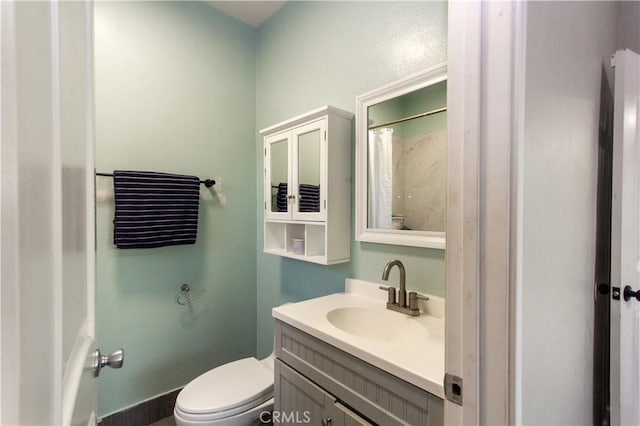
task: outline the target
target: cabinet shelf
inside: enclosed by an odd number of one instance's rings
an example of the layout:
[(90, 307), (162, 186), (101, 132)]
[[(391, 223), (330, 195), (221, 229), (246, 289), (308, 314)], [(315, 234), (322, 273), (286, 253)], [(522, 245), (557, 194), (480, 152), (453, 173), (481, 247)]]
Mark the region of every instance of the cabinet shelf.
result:
[[(349, 262), (349, 255), (343, 258), (327, 256), (327, 239), (326, 224), (315, 222), (307, 222), (303, 223), (288, 221), (265, 221), (264, 250), (265, 253), (326, 265)], [(293, 238), (303, 240), (304, 247), (303, 254), (294, 253), (293, 244)]]
[(331, 262), (327, 262), (325, 256), (321, 255), (310, 256), (308, 255), (297, 255), (291, 252), (286, 252), (285, 250), (277, 249), (265, 249), (264, 252), (268, 254), (278, 255), (278, 256), (291, 258), (319, 264), (328, 265), (343, 263), (348, 262), (349, 259), (340, 260), (336, 260)]

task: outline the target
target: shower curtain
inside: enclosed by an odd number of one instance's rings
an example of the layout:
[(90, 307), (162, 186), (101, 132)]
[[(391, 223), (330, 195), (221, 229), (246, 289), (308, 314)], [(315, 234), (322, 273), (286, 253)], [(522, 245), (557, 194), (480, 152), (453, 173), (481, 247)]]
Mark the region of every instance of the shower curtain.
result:
[(368, 159), (369, 163), (368, 172), (368, 198), (369, 202), (368, 209), (368, 228), (382, 228), (387, 229), (391, 228), (392, 218), (392, 173), (393, 169), (392, 160), (392, 143), (393, 129), (389, 128), (381, 128), (377, 129), (369, 130), (368, 145)]

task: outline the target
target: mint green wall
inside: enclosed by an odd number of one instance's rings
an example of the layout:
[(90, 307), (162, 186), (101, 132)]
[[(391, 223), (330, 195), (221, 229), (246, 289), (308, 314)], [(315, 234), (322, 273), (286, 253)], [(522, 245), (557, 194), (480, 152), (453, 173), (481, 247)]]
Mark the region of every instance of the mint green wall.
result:
[[(255, 352), (257, 342), (259, 355), (265, 355), (273, 348), (271, 308), (285, 301), (301, 300), (342, 290), (346, 276), (379, 282), (383, 265), (392, 258), (400, 258), (407, 267), (408, 288), (444, 295), (444, 251), (352, 242), (352, 263), (329, 267), (263, 254), (262, 163), (262, 142), (257, 130), (325, 104), (354, 111), (355, 96), (437, 63), (446, 60), (446, 2), (290, 2), (257, 31), (200, 2), (97, 2), (95, 11), (96, 97), (96, 165), (101, 172), (123, 167), (220, 177), (228, 203), (223, 206), (203, 188), (198, 244), (191, 246), (141, 250), (117, 250), (111, 245), (113, 197), (97, 203), (97, 330), (101, 348), (106, 352), (122, 346), (126, 352), (125, 367), (119, 371), (104, 371), (99, 382), (99, 409), (100, 417), (181, 386), (206, 369)], [(206, 288), (205, 295), (188, 308), (175, 304), (175, 296), (181, 283), (188, 282), (193, 289)], [(97, 178), (97, 191), (111, 193), (111, 179)]]
[[(257, 130), (326, 104), (354, 112), (355, 96), (446, 60), (447, 8), (443, 2), (289, 2), (273, 17), (258, 29), (256, 121)], [(301, 300), (342, 290), (346, 276), (380, 282), (381, 271), (386, 262), (394, 258), (402, 260), (407, 265), (407, 287), (444, 296), (444, 251), (352, 242), (352, 263), (329, 267), (263, 254), (263, 234), (258, 231), (257, 252), (257, 325), (259, 355), (266, 355), (272, 349), (272, 329), (271, 308), (285, 301)], [(262, 170), (262, 140), (256, 135), (256, 170)], [(257, 224), (261, 230), (263, 217), (262, 200), (259, 195), (255, 204), (258, 209)], [(257, 188), (262, 189), (262, 174), (258, 173)], [(397, 282), (397, 274), (394, 270), (391, 279)]]
[[(255, 102), (256, 30), (237, 21), (200, 2), (95, 2), (96, 165), (98, 170), (108, 172), (114, 169), (155, 170), (221, 178), (227, 203), (222, 206), (203, 185), (197, 245), (141, 250), (116, 250), (112, 244), (113, 199), (111, 178), (97, 177), (97, 190), (111, 194), (108, 199), (97, 203), (97, 332), (100, 347), (105, 353), (122, 346), (125, 350), (125, 361), (122, 370), (103, 369), (99, 382), (99, 416), (105, 415), (179, 387), (206, 370), (234, 359), (255, 354), (256, 344), (256, 229)], [(186, 281), (195, 290), (204, 288), (207, 292), (191, 306), (179, 306), (175, 300), (179, 287)]]

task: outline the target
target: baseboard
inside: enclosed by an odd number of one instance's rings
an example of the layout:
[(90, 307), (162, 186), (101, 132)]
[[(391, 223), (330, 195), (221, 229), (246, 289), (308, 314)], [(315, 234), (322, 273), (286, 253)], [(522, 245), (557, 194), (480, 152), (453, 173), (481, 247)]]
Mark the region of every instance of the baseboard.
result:
[(129, 408), (102, 418), (99, 423), (99, 426), (138, 426), (149, 425), (157, 421), (170, 416), (173, 414), (176, 399), (181, 388), (171, 392), (146, 401)]

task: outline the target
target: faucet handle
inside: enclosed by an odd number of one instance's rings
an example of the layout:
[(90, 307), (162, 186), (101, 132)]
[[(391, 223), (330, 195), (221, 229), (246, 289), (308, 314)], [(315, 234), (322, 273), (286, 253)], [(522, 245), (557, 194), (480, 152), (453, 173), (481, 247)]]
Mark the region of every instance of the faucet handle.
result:
[(384, 290), (388, 292), (388, 298), (387, 305), (391, 304), (392, 305), (396, 303), (396, 292), (394, 287), (390, 287), (380, 286), (379, 287), (380, 290)]
[(419, 309), (418, 306), (418, 299), (425, 300), (429, 300), (429, 296), (424, 296), (413, 291), (409, 293), (409, 308), (413, 310), (415, 310)]

